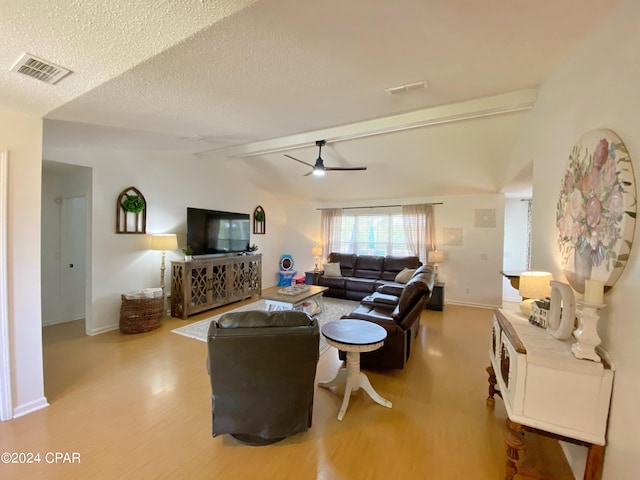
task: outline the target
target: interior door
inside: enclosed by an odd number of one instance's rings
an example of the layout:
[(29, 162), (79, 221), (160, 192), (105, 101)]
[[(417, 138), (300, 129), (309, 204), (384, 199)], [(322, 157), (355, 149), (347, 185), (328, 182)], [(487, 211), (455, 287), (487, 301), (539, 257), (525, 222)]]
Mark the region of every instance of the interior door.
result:
[(86, 228), (86, 196), (63, 198), (62, 205), (61, 232), (61, 301), (63, 321), (71, 321), (85, 318), (86, 314)]

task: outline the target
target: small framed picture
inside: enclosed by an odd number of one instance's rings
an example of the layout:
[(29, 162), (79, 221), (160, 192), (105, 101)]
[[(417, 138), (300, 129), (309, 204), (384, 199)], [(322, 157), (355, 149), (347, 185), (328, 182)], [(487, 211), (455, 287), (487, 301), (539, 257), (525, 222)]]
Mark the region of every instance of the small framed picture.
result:
[(547, 300), (539, 300), (532, 303), (531, 308), (531, 312), (529, 318), (529, 322), (533, 324), (542, 328), (546, 328), (548, 324), (548, 316), (550, 308), (550, 302)]

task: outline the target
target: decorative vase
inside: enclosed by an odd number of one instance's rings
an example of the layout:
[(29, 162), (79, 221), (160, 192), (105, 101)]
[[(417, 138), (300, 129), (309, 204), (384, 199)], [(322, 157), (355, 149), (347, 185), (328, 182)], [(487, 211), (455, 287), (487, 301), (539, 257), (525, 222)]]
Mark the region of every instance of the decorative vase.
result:
[(187, 261), (192, 261), (193, 259), (192, 255), (185, 255), (184, 260)]

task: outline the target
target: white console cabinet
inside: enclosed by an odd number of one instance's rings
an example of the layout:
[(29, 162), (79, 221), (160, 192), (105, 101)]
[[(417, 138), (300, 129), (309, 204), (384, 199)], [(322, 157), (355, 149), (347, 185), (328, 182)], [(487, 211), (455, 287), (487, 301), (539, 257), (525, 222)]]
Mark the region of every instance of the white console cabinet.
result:
[(571, 352), (572, 342), (559, 340), (550, 335), (546, 330), (531, 324), (518, 312), (498, 308), (494, 313), (492, 343), (489, 353), (491, 365), (487, 370), (489, 374), (489, 397), (486, 403), (493, 405), (493, 394), (498, 394), (503, 398), (513, 436), (505, 438), (507, 445), (507, 480), (519, 472), (519, 449), (524, 449), (523, 430), (529, 430), (586, 446), (589, 450), (584, 480), (592, 480), (598, 478), (601, 466), (614, 373), (611, 363), (604, 354), (602, 363), (578, 359)]

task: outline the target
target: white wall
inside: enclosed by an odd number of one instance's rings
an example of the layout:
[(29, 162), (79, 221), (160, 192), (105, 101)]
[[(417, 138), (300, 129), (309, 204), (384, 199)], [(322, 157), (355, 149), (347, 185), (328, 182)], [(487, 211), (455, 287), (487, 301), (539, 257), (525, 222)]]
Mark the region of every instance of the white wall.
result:
[[(483, 195), (467, 195), (398, 199), (383, 199), (339, 205), (308, 205), (288, 206), (287, 211), (287, 222), (289, 234), (285, 242), (287, 253), (292, 253), (298, 273), (312, 269), (314, 265), (311, 249), (313, 245), (320, 242), (320, 213), (316, 208), (323, 207), (337, 207), (404, 204), (435, 202), (443, 202), (443, 205), (434, 205), (436, 228), (436, 240), (438, 249), (445, 251), (445, 262), (439, 265), (440, 280), (446, 283), (445, 302), (472, 305), (497, 307), (502, 305), (502, 274), (503, 253), (504, 197), (500, 194), (487, 194)], [(483, 228), (475, 227), (475, 209), (496, 209), (496, 228)], [(463, 246), (444, 246), (443, 235), (443, 227), (463, 228)], [(324, 251), (325, 258), (330, 252)]]
[[(552, 272), (557, 280), (565, 281), (556, 242), (556, 206), (562, 176), (572, 147), (584, 132), (599, 128), (609, 128), (619, 135), (629, 150), (637, 181), (640, 173), (640, 115), (638, 86), (640, 82), (640, 2), (629, 0), (624, 2), (604, 24), (540, 89), (537, 104), (531, 114), (522, 139), (516, 151), (509, 172), (517, 172), (529, 159), (534, 158), (533, 227), (532, 263)], [(640, 350), (637, 343), (640, 338), (640, 322), (637, 315), (640, 310), (640, 232), (636, 228), (636, 236), (626, 268), (615, 286), (605, 297), (608, 315), (599, 325), (603, 344), (613, 357), (616, 368), (603, 471), (603, 480), (623, 480), (636, 478), (637, 464), (640, 457), (638, 401), (640, 397)]]
[(0, 151), (9, 150), (8, 245), (8, 310), (13, 416), (19, 416), (47, 406), (43, 385), (40, 284), (40, 219), (42, 120), (32, 116), (16, 113), (0, 108)]
[[(321, 212), (316, 209), (320, 207), (316, 205), (303, 204), (305, 205), (290, 205), (286, 207), (287, 223), (287, 235), (284, 241), (284, 253), (290, 254), (294, 260), (294, 268), (299, 276), (304, 274), (305, 271), (313, 270), (315, 262), (314, 258), (311, 253), (311, 249), (315, 244), (322, 245), (320, 233)], [(330, 252), (323, 251), (323, 258), (319, 259), (320, 263), (324, 262)]]
[[(192, 155), (167, 152), (129, 151), (97, 151), (47, 150), (45, 159), (91, 167), (93, 171), (92, 198), (91, 266), (92, 314), (87, 320), (91, 334), (118, 328), (121, 294), (161, 284), (159, 277), (161, 257), (159, 252), (149, 250), (150, 235), (115, 234), (116, 201), (119, 194), (131, 185), (137, 187), (147, 200), (147, 233), (177, 233), (180, 249), (186, 245), (186, 207), (195, 207), (251, 213), (257, 205), (262, 205), (267, 214), (267, 233), (263, 235), (251, 235), (251, 242), (257, 244), (263, 256), (263, 288), (276, 285), (279, 258), (283, 249), (285, 214), (284, 205), (274, 197), (227, 172), (224, 158), (219, 161), (201, 160)], [(184, 256), (179, 250), (167, 253), (167, 268), (165, 284), (170, 286), (170, 261)]]

